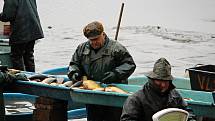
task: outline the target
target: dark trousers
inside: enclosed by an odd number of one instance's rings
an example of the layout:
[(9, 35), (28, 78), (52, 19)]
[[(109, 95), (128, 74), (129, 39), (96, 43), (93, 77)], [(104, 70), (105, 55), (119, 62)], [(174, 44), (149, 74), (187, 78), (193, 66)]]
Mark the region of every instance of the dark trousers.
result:
[(15, 69), (26, 71), (35, 72), (35, 68), (34, 57), (34, 49), (35, 41), (30, 41), (30, 42), (18, 44), (11, 44), (11, 55), (12, 67)]
[(87, 106), (86, 104), (87, 112), (87, 121), (120, 121), (120, 117), (122, 112), (122, 108), (116, 107), (104, 106), (100, 105), (96, 105), (88, 104)]

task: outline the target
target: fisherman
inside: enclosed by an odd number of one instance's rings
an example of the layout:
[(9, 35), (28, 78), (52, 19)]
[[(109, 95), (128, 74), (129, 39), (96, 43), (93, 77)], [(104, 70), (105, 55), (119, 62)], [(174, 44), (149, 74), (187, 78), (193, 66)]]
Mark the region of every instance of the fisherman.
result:
[[(90, 23), (84, 27), (83, 31), (84, 35), (89, 41), (83, 43), (78, 46), (70, 62), (69, 67), (68, 77), (75, 82), (80, 81), (82, 76), (87, 76), (87, 80), (88, 79), (108, 84), (111, 83), (123, 83), (128, 84), (127, 79), (135, 70), (136, 66), (132, 57), (129, 53), (125, 47), (116, 41), (109, 39), (105, 32), (102, 24), (97, 21), (93, 21), (95, 22)], [(120, 119), (122, 108), (113, 107), (107, 106), (87, 104), (86, 106), (87, 110), (87, 121), (119, 121)]]
[(12, 68), (19, 70), (34, 72), (35, 72), (34, 51), (34, 49), (35, 41), (44, 37), (37, 10), (36, 0), (4, 0), (3, 12), (1, 13), (0, 14), (0, 21), (6, 22), (10, 22), (11, 26), (11, 34), (9, 39), (9, 43), (11, 47), (11, 52)]
[(175, 89), (175, 87), (172, 82), (173, 78), (171, 74), (171, 66), (168, 61), (164, 58), (160, 58), (155, 62), (153, 70), (145, 75), (149, 78), (148, 82), (142, 87), (144, 88), (140, 90), (133, 94), (128, 97), (124, 104), (122, 113), (120, 121), (152, 121), (152, 116), (157, 112), (163, 109), (168, 108), (179, 108), (184, 109), (187, 105), (186, 103), (180, 95)]

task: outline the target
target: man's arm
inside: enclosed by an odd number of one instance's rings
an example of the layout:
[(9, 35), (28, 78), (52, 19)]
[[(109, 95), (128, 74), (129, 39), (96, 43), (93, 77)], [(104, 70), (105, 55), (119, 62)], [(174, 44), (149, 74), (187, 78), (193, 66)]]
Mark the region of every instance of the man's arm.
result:
[(116, 74), (119, 80), (123, 80), (128, 78), (134, 71), (136, 67), (136, 65), (132, 57), (125, 47), (123, 46), (121, 46), (119, 50), (120, 51), (116, 51), (115, 58), (117, 63), (117, 67), (114, 70), (114, 71)]
[(68, 76), (70, 80), (79, 81), (80, 81), (82, 74), (81, 75), (80, 65), (81, 65), (79, 53), (80, 50), (79, 47), (78, 47), (75, 52), (70, 62), (68, 70)]
[(139, 103), (134, 95), (132, 95), (128, 97), (123, 106), (122, 114), (120, 120), (121, 121), (137, 121), (141, 120), (139, 118), (144, 116), (142, 115), (143, 113), (140, 108), (141, 108), (140, 103)]

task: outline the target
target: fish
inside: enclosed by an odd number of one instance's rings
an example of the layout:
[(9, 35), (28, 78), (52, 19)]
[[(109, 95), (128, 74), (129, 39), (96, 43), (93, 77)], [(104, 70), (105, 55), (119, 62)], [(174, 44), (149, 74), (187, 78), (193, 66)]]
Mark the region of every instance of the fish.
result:
[(47, 77), (49, 78), (44, 78), (46, 79), (42, 80), (42, 83), (51, 84), (53, 82), (57, 81), (57, 79), (52, 77)]
[(29, 81), (36, 82), (40, 82), (42, 80), (38, 79), (34, 79)]
[(124, 94), (128, 94), (129, 92), (123, 90), (113, 85), (107, 85), (109, 86), (105, 87), (105, 91), (108, 92), (116, 92)]
[(78, 81), (73, 84), (71, 84), (73, 85), (69, 88), (80, 87), (83, 85), (83, 81)]
[(79, 81), (78, 83), (76, 82), (74, 87), (74, 84), (72, 88), (77, 87), (79, 87), (79, 89), (84, 89), (96, 91), (100, 91), (111, 92), (115, 92), (124, 94), (128, 94), (130, 92), (127, 92), (121, 89), (116, 86), (112, 85), (108, 85), (107, 87), (103, 87), (99, 84), (92, 80), (85, 80), (81, 82)]
[(97, 89), (92, 89), (95, 91), (105, 91), (105, 88), (95, 88)]
[(102, 88), (101, 85), (92, 80), (84, 80), (82, 86), (83, 84), (84, 89), (93, 90), (98, 88)]
[(8, 73), (14, 75), (21, 72), (21, 70), (12, 69), (8, 69)]
[(33, 80), (38, 79), (41, 81), (45, 79), (46, 78), (48, 78), (48, 76), (41, 74), (34, 74), (36, 75), (32, 75), (28, 77), (29, 80)]
[(71, 88), (78, 87), (81, 89), (94, 90), (98, 89), (98, 90), (102, 90), (104, 89), (100, 89), (97, 88), (102, 88), (101, 85), (92, 80), (81, 80), (83, 81), (78, 81), (74, 83), (71, 87)]
[(73, 83), (73, 81), (67, 81), (62, 84), (62, 85), (67, 87), (71, 87)]
[(61, 78), (57, 77), (56, 79), (56, 83), (59, 84), (63, 84), (64, 80), (64, 78)]
[(77, 87), (80, 89), (84, 89), (96, 91), (100, 91), (111, 92), (116, 92), (124, 94), (128, 94), (129, 92), (123, 90), (114, 85), (109, 85), (106, 87), (102, 87), (101, 83), (97, 83), (96, 81), (91, 80), (87, 80), (87, 77), (84, 76), (82, 81), (79, 81), (75, 83), (70, 87), (73, 88), (77, 89)]
[(50, 83), (50, 85), (54, 86), (58, 86), (59, 84), (55, 82), (51, 82), (53, 83)]

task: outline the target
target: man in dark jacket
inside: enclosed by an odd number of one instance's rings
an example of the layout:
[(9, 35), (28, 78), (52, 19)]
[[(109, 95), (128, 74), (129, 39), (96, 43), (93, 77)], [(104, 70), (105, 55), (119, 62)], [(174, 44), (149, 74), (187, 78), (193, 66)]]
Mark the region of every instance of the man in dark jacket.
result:
[[(75, 52), (69, 65), (69, 71), (68, 76), (71, 80), (76, 81), (80, 81), (82, 76), (87, 76), (88, 79), (105, 83), (127, 83), (127, 79), (134, 71), (136, 67), (132, 57), (129, 53), (125, 47), (116, 41), (109, 39), (107, 35), (105, 34), (103, 26), (100, 22), (94, 21), (96, 22), (89, 23), (83, 30), (84, 34), (88, 41), (83, 43), (78, 46)], [(97, 105), (87, 105), (87, 117), (88, 121), (119, 121), (122, 109), (121, 108), (105, 106)]]
[(148, 79), (150, 80), (144, 85), (143, 89), (140, 90), (128, 97), (125, 103), (124, 104), (122, 113), (120, 121), (152, 121), (152, 116), (157, 112), (163, 109), (168, 108), (180, 108), (185, 109), (186, 105), (186, 104), (183, 99), (180, 95), (175, 89), (175, 87), (172, 83), (173, 77), (171, 74), (171, 67), (168, 61), (164, 58), (159, 58), (154, 65), (153, 71), (147, 74)]
[(6, 22), (10, 22), (11, 26), (11, 33), (9, 43), (11, 47), (11, 54), (12, 64), (14, 69), (23, 70), (34, 72), (35, 71), (34, 54), (33, 56), (34, 50), (35, 40), (40, 39), (44, 37), (37, 10), (36, 0), (4, 0), (3, 12), (1, 13), (0, 14), (0, 21)]

